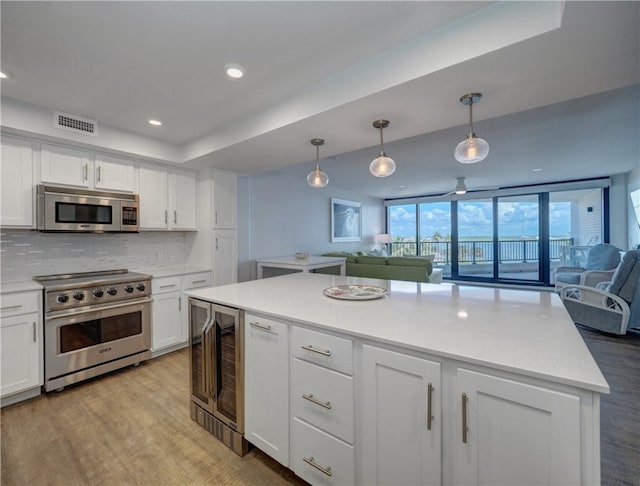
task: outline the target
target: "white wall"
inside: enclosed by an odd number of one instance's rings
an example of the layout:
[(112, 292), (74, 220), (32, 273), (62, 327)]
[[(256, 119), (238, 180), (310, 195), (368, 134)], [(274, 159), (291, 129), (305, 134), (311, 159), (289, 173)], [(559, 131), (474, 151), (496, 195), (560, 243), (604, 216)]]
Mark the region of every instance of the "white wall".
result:
[[(316, 255), (331, 251), (346, 251), (371, 250), (374, 246), (373, 236), (384, 230), (384, 209), (382, 200), (363, 196), (332, 187), (331, 182), (323, 189), (314, 189), (308, 186), (304, 178), (287, 176), (286, 171), (279, 170), (261, 174), (241, 177), (238, 184), (239, 200), (239, 246), (238, 250), (239, 270), (239, 282), (256, 278), (255, 259), (262, 257), (271, 257), (292, 255), (296, 252), (307, 251)], [(362, 203), (362, 242), (332, 243), (330, 236), (330, 198), (339, 198)]]

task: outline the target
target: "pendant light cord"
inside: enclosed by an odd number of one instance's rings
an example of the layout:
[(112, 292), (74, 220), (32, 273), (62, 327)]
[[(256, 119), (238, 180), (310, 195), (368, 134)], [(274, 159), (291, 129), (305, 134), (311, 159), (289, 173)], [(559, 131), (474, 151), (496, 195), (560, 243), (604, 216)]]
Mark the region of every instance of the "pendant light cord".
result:
[(473, 124), (472, 111), (473, 101), (473, 97), (472, 95), (469, 99), (469, 127), (468, 138), (472, 138), (473, 136)]
[(380, 139), (381, 151), (379, 155), (382, 156), (386, 156), (384, 149), (383, 140), (383, 128), (381, 125), (380, 130)]

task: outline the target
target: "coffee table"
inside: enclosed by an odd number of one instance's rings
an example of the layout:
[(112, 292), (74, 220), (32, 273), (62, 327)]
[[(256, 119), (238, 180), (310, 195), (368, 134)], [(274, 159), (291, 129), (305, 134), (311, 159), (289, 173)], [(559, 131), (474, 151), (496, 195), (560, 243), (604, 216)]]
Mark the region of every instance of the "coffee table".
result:
[(336, 266), (340, 266), (340, 275), (346, 275), (346, 257), (334, 257), (310, 256), (304, 259), (299, 259), (292, 256), (283, 257), (265, 258), (257, 259), (257, 278), (262, 279), (264, 275), (263, 269), (266, 267), (271, 268), (288, 269), (295, 270), (307, 273), (311, 270)]

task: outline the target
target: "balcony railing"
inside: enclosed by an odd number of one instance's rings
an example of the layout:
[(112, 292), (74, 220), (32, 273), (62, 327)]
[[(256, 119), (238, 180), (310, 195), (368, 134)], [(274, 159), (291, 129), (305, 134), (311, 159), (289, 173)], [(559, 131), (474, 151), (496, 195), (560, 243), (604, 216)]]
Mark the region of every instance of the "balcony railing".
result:
[[(424, 241), (422, 242), (390, 242), (391, 256), (399, 256), (434, 255), (433, 262), (437, 264), (451, 264), (451, 241)], [(537, 262), (539, 258), (539, 240), (513, 239), (515, 240), (498, 240), (499, 262)], [(492, 241), (458, 240), (458, 263), (486, 263), (494, 261), (494, 249)], [(562, 253), (562, 248), (573, 244), (573, 237), (563, 239), (553, 239), (549, 241), (550, 247), (549, 261), (560, 261)]]

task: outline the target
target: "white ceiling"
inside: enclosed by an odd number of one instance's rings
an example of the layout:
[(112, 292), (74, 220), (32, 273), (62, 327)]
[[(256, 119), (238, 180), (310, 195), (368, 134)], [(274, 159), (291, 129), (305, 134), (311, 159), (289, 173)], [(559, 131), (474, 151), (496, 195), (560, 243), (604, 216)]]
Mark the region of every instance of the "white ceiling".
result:
[[(492, 187), (549, 180), (551, 171), (558, 169), (548, 157), (535, 162), (544, 170), (533, 176), (523, 160), (521, 170), (505, 171), (500, 155), (531, 143), (553, 108), (542, 107), (640, 83), (640, 10), (638, 2), (351, 2), (347, 1), (293, 2), (13, 2), (1, 1), (1, 65), (14, 76), (2, 82), (2, 96), (98, 120), (99, 125), (109, 125), (167, 142), (180, 148), (180, 162), (190, 167), (214, 166), (246, 174), (281, 168), (304, 177), (315, 154), (310, 138), (325, 138), (321, 164), (330, 175), (330, 184), (377, 196), (402, 196), (452, 190), (456, 176), (466, 176), (468, 185)], [(476, 132), (491, 143), (491, 154), (481, 165), (461, 167), (451, 156), (456, 143), (464, 137), (467, 112), (457, 99), (469, 91), (482, 91), (483, 99), (475, 107)], [(366, 167), (377, 151), (378, 132), (370, 125), (379, 117), (392, 120), (385, 134), (386, 149), (399, 165), (395, 175), (382, 181), (366, 175)], [(582, 177), (593, 177), (632, 170), (629, 158), (612, 165), (592, 164), (581, 168)], [(221, 69), (226, 62), (239, 62), (247, 68), (247, 76), (239, 81), (228, 80)], [(531, 124), (532, 131), (514, 131), (509, 128), (524, 121)], [(155, 129), (147, 124), (149, 117), (163, 120), (163, 126)], [(577, 100), (577, 105), (562, 105), (565, 113), (586, 102)], [(429, 175), (425, 177), (423, 161), (429, 165)]]

